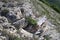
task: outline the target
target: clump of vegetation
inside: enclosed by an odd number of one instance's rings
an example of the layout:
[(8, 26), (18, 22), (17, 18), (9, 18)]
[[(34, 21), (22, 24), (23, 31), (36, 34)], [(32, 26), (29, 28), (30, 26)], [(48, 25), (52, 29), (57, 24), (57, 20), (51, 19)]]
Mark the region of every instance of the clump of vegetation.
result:
[(3, 3), (2, 7), (6, 7), (5, 3), (4, 5)]
[(58, 0), (38, 0), (41, 1), (51, 7), (56, 11), (59, 13), (60, 13), (60, 1)]
[(5, 9), (1, 11), (1, 16), (6, 16), (7, 13), (9, 13), (9, 10)]
[(37, 25), (37, 24), (36, 20), (32, 19), (32, 17), (28, 17), (27, 19), (26, 17), (26, 21), (27, 21), (29, 25), (33, 25), (33, 26)]
[(49, 35), (44, 35), (44, 39), (49, 40), (50, 40), (51, 36), (50, 38)]
[(17, 37), (9, 36), (9, 40), (22, 40), (22, 39)]
[(22, 40), (19, 38), (15, 37), (14, 40)]
[(7, 0), (2, 0), (2, 2), (7, 3), (9, 1)]
[(24, 9), (22, 8), (21, 7), (21, 12), (24, 13)]

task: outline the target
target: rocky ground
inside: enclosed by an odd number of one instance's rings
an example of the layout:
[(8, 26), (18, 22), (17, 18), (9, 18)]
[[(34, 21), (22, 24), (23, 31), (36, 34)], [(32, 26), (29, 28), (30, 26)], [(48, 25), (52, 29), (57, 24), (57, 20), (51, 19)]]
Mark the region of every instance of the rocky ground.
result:
[[(57, 32), (57, 30), (55, 29), (58, 26), (54, 25), (54, 23), (51, 22), (50, 18), (49, 18), (49, 15), (47, 14), (49, 12), (49, 13), (51, 13), (51, 17), (55, 14), (53, 14), (53, 11), (54, 13), (58, 13), (55, 11), (41, 2), (39, 3), (41, 8), (39, 8), (41, 10), (40, 12), (39, 11), (38, 12), (34, 4), (34, 0), (31, 1), (31, 0), (0, 0), (0, 40), (60, 40), (60, 33)], [(45, 12), (46, 14), (43, 13)], [(47, 9), (47, 10), (44, 9)], [(55, 18), (55, 17), (52, 17)], [(48, 12), (47, 11), (48, 10)], [(57, 15), (58, 16), (58, 14)], [(48, 8), (49, 8), (49, 9)], [(42, 12), (43, 11), (43, 12)], [(52, 13), (51, 13), (52, 12)], [(53, 14), (53, 15), (52, 15)], [(58, 19), (58, 18), (57, 19)]]

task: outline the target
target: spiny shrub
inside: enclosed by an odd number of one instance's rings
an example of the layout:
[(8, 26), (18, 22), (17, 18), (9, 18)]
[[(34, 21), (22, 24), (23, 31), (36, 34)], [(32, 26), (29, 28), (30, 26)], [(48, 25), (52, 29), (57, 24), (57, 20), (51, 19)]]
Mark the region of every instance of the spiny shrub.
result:
[(6, 16), (7, 13), (9, 13), (9, 10), (5, 9), (1, 11), (1, 16)]

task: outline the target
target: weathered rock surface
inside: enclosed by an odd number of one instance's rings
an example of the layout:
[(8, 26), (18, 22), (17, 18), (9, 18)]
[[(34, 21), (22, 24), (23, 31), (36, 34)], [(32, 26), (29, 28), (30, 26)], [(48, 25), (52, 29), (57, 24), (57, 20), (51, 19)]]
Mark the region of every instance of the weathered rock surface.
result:
[[(35, 9), (35, 7), (34, 8), (33, 1), (35, 1), (35, 0), (32, 0), (32, 2), (30, 0), (19, 0), (19, 1), (17, 0), (17, 1), (13, 0), (11, 1), (11, 0), (9, 0), (9, 2), (5, 3), (1, 1), (0, 1), (0, 40), (9, 40), (10, 39), (10, 35), (11, 37), (23, 38), (24, 40), (35, 40), (36, 38), (37, 40), (46, 40), (46, 38), (45, 37), (48, 35), (49, 38), (50, 40), (60, 40), (60, 38), (59, 38), (60, 36), (59, 37), (60, 33), (57, 32), (55, 28), (57, 27), (50, 22), (52, 20), (48, 19), (47, 15), (44, 15), (43, 10), (45, 12), (45, 9), (44, 8), (46, 8), (49, 13), (51, 12), (50, 16), (51, 15), (51, 17), (55, 18), (55, 17), (53, 17), (55, 14), (53, 15), (53, 12), (55, 13), (58, 13), (53, 10), (41, 2), (40, 2), (40, 9), (41, 10), (40, 13)], [(26, 22), (26, 17), (32, 17), (32, 19), (35, 19), (37, 21), (37, 26), (36, 27), (35, 26), (34, 27), (31, 24), (30, 26), (26, 26), (29, 25), (28, 22)], [(27, 30), (24, 29), (25, 27)], [(2, 13), (2, 10), (4, 10)], [(37, 31), (36, 28), (38, 28)], [(30, 31), (32, 31), (31, 33)], [(45, 7), (44, 6), (45, 5)], [(51, 9), (49, 10), (49, 9)], [(4, 15), (4, 14), (6, 14)], [(30, 21), (32, 21), (30, 20)], [(38, 2), (38, 1), (37, 1)], [(42, 6), (43, 6), (43, 7)], [(44, 8), (43, 7), (44, 7)], [(4, 9), (5, 9), (5, 10)], [(7, 9), (7, 10), (6, 9)], [(53, 11), (53, 12), (52, 12)], [(42, 13), (43, 13), (43, 14)], [(49, 15), (48, 15), (49, 16)], [(57, 15), (56, 16), (57, 16)], [(27, 28), (26, 27), (27, 27)], [(33, 27), (33, 28), (32, 28)], [(35, 30), (36, 30), (36, 31)], [(34, 32), (34, 33), (33, 33)], [(13, 40), (14, 40), (14, 39)]]
[(15, 22), (12, 24), (18, 28), (23, 28), (27, 26), (27, 22), (25, 22), (25, 18), (22, 18), (22, 19)]

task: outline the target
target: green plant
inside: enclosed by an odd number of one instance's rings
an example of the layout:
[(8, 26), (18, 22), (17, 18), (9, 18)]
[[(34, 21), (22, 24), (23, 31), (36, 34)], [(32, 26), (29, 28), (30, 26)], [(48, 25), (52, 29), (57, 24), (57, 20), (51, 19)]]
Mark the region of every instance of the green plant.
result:
[(60, 13), (60, 1), (58, 0), (52, 1), (54, 0), (38, 0), (41, 1), (49, 6), (59, 13)]
[(20, 38), (16, 37), (15, 36), (14, 40), (22, 40)]
[(7, 3), (9, 1), (7, 0), (2, 0), (2, 2)]
[(1, 16), (6, 16), (7, 13), (9, 13), (9, 10), (5, 9), (1, 11)]
[(49, 40), (50, 40), (51, 36), (50, 38), (49, 35), (44, 35), (44, 39)]
[(22, 40), (22, 39), (17, 37), (9, 36), (9, 40)]
[(37, 25), (37, 24), (36, 20), (35, 20), (30, 17), (26, 18), (26, 20), (27, 21), (29, 25), (33, 25), (33, 26)]

